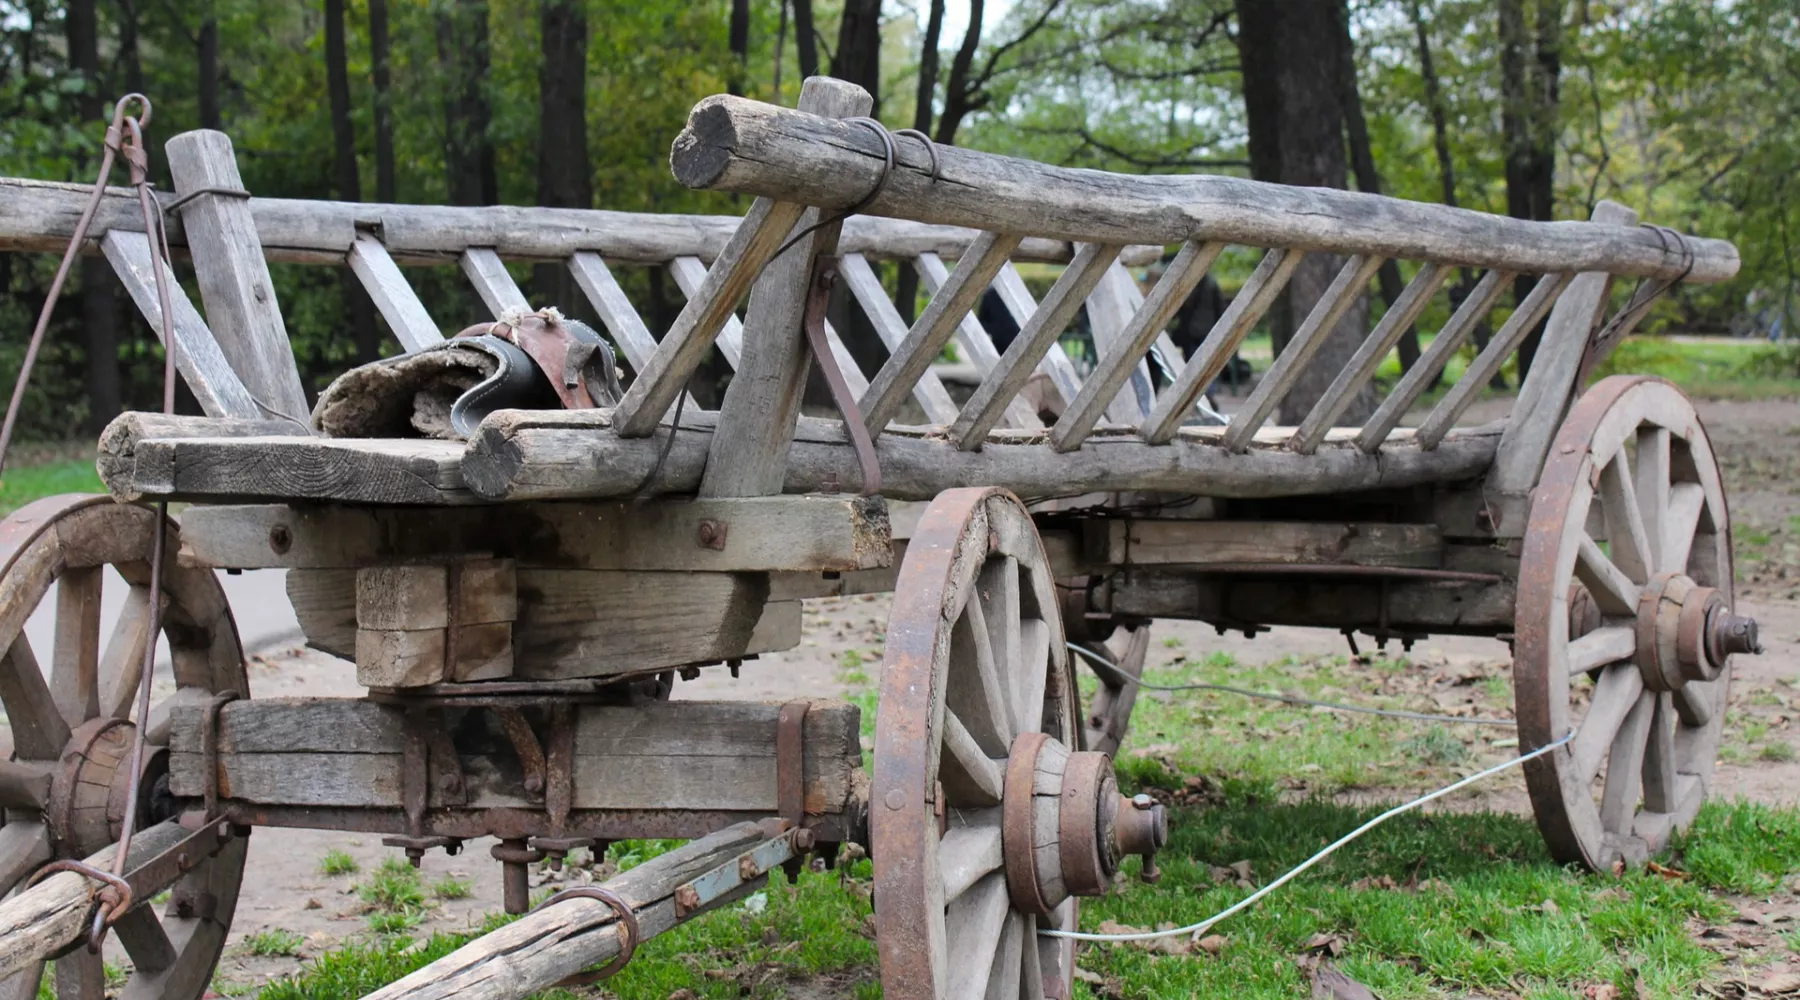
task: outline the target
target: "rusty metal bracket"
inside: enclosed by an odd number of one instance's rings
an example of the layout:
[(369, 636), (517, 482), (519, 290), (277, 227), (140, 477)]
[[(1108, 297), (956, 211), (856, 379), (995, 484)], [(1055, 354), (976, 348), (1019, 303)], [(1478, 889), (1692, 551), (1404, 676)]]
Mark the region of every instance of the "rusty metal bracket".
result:
[(27, 889), (51, 875), (63, 872), (71, 872), (104, 884), (90, 897), (95, 909), (84, 940), (90, 953), (99, 954), (106, 928), (131, 909), (133, 902), (133, 889), (126, 879), (80, 860), (69, 859), (51, 863), (39, 869), (26, 883)]
[(530, 846), (546, 854), (553, 870), (560, 870), (564, 858), (572, 849), (592, 847), (599, 842), (589, 837), (570, 837), (566, 831), (568, 818), (573, 806), (574, 778), (574, 742), (576, 726), (572, 707), (564, 702), (550, 706), (550, 729), (543, 787), (549, 834), (530, 838)]
[(586, 898), (597, 900), (609, 906), (616, 913), (620, 952), (612, 961), (599, 970), (571, 975), (555, 985), (565, 988), (588, 985), (613, 976), (630, 962), (640, 939), (641, 931), (635, 910), (625, 899), (612, 891), (598, 886), (586, 886), (562, 890), (551, 896), (533, 910), (540, 910), (569, 899)]
[(401, 769), (401, 801), (407, 824), (407, 835), (382, 837), (383, 846), (402, 847), (413, 866), (417, 867), (426, 850), (442, 846), (451, 854), (457, 853), (461, 841), (449, 837), (428, 835), (425, 824), (425, 814), (431, 798), (432, 762), (436, 758), (443, 770), (439, 777), (440, 791), (446, 796), (463, 801), (464, 784), (459, 762), (447, 733), (436, 722), (436, 713), (426, 709), (410, 709), (403, 714), (404, 736)]
[(518, 756), (523, 773), (522, 780), (524, 789), (531, 794), (543, 793), (546, 789), (546, 757), (536, 735), (521, 709), (514, 707), (497, 707), (492, 710)]

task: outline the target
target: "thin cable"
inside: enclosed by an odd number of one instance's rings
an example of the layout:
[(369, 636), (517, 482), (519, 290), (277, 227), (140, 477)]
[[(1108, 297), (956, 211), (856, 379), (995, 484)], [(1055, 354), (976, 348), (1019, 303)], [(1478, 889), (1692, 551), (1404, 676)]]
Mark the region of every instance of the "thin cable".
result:
[[(1132, 683), (1146, 690), (1177, 691), (1190, 690), (1209, 690), (1235, 694), (1246, 697), (1347, 712), (1421, 721), (1497, 726), (1515, 729), (1517, 720), (1499, 718), (1455, 716), (1376, 708), (1323, 701), (1290, 695), (1261, 692), (1219, 684), (1195, 683), (1168, 685), (1157, 684), (1133, 678)], [(1117, 665), (1105, 660), (1092, 651), (1073, 643), (1066, 643), (1070, 650), (1122, 674)]]
[(1280, 877), (1234, 905), (1205, 920), (1183, 927), (1162, 931), (1110, 934), (1047, 930), (1038, 930), (1040, 936), (1063, 938), (1090, 942), (1141, 941), (1191, 934), (1196, 936), (1251, 906), (1312, 867), (1339, 849), (1390, 819), (1499, 773), (1545, 755), (1570, 742), (1575, 736), (1573, 729), (1569, 734), (1550, 744), (1477, 773), (1448, 786), (1392, 808), (1368, 821), (1319, 851)]

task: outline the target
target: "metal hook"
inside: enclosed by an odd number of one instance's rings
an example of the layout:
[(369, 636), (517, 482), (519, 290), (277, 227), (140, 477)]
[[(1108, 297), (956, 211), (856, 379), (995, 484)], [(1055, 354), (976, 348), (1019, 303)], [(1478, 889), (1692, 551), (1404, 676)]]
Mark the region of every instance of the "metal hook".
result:
[(893, 136), (906, 136), (915, 138), (922, 143), (927, 153), (931, 168), (931, 176), (934, 183), (941, 179), (941, 168), (936, 145), (923, 131), (913, 128), (905, 128), (892, 131)]

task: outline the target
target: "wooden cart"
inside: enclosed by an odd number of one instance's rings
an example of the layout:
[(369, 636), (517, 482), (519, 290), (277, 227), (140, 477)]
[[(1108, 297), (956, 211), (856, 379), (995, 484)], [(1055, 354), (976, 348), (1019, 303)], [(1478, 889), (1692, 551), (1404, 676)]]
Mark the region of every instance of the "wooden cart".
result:
[[(1730, 244), (1637, 225), (1633, 211), (1603, 202), (1590, 223), (1530, 223), (1398, 200), (1213, 177), (1122, 177), (895, 139), (866, 121), (867, 93), (816, 77), (794, 111), (727, 96), (698, 104), (672, 155), (684, 184), (755, 196), (743, 220), (544, 209), (372, 205), (245, 198), (227, 138), (196, 131), (167, 143), (177, 196), (191, 195), (171, 238), (192, 260), (206, 317), (178, 296), (172, 324), (183, 374), (207, 416), (123, 415), (102, 438), (99, 468), (113, 496), (46, 499), (0, 523), (0, 678), (13, 758), (1, 771), (0, 887), (110, 844), (124, 809), (122, 749), (142, 726), (153, 748), (132, 879), (140, 901), (172, 885), (167, 905), (136, 907), (112, 924), (136, 967), (124, 995), (194, 1000), (219, 959), (253, 827), (294, 826), (375, 833), (414, 856), (491, 835), (512, 911), (526, 908), (527, 865), (627, 837), (696, 838), (594, 893), (553, 903), (379, 993), (382, 997), (520, 996), (597, 963), (627, 959), (634, 942), (755, 889), (775, 867), (854, 841), (872, 853), (882, 980), (887, 997), (1068, 997), (1073, 952), (1038, 928), (1074, 926), (1076, 898), (1106, 891), (1126, 854), (1152, 855), (1165, 836), (1160, 807), (1117, 795), (1108, 756), (1126, 730), (1151, 619), (1180, 617), (1245, 631), (1278, 624), (1325, 626), (1403, 641), (1438, 632), (1511, 639), (1521, 748), (1576, 738), (1526, 769), (1534, 810), (1554, 856), (1602, 869), (1656, 852), (1700, 807), (1717, 750), (1733, 653), (1755, 650), (1754, 622), (1732, 616), (1731, 525), (1716, 461), (1691, 404), (1664, 381), (1615, 376), (1581, 392), (1592, 368), (1666, 286), (1729, 279), (1738, 263)], [(433, 316), (396, 266), (458, 263), (494, 314), (526, 304), (506, 261), (565, 262), (635, 376), (615, 408), (494, 412), (468, 441), (323, 437), (311, 432), (266, 261), (349, 265), (409, 351), (430, 346), (469, 317)], [(802, 599), (892, 590), (870, 772), (850, 704), (666, 701), (670, 677), (797, 645)], [(233, 619), (212, 569), (282, 567), (309, 644), (356, 660), (365, 699), (250, 698)], [(881, 495), (857, 496), (864, 474), (841, 420), (804, 415), (807, 301), (829, 263), (892, 354), (869, 378), (826, 333), (879, 456)], [(93, 885), (63, 872), (0, 905), (0, 996), (29, 997), (43, 958), (81, 938)], [(1307, 258), (1337, 270), (1270, 370), (1222, 427), (1200, 420), (1194, 404)], [(1409, 285), (1294, 427), (1269, 420), (1386, 259), (1418, 265)], [(144, 555), (158, 529), (179, 547), (162, 595), (176, 687), (145, 720), (126, 720), (150, 607)], [(0, 246), (53, 250), (67, 240), (83, 193), (69, 186), (0, 180)], [(1197, 351), (1184, 359), (1161, 331), (1228, 244), (1255, 249), (1261, 261)], [(104, 199), (95, 241), (161, 334), (146, 240), (124, 195)], [(1461, 267), (1484, 274), (1407, 373), (1381, 396), (1375, 370)], [(640, 265), (669, 268), (690, 299), (669, 330), (654, 338), (609, 270)], [(1469, 425), (1470, 406), (1540, 321), (1543, 341), (1508, 417)], [(895, 310), (869, 265), (895, 258), (919, 269), (932, 301), (910, 325)], [(1426, 395), (1519, 276), (1538, 280), (1451, 384)], [(715, 347), (737, 371), (716, 413), (682, 400), (690, 376)], [(56, 582), (57, 640), (47, 683), (20, 629)], [(972, 397), (956, 404), (930, 366), (953, 340), (983, 375)], [(1065, 636), (1111, 659), (1093, 705), (1079, 707)], [(59, 997), (98, 1000), (98, 961), (77, 950), (58, 963)], [(1021, 328), (1002, 353), (971, 312), (993, 287)], [(132, 585), (110, 642), (100, 642), (101, 566)], [(1099, 360), (1080, 373), (1057, 339), (1085, 306)], [(1050, 290), (1035, 302), (1014, 262), (1061, 264)], [(1181, 248), (1146, 295), (1123, 267)], [(160, 530), (144, 499), (191, 504)], [(1615, 312), (1614, 278), (1638, 281), (1639, 295)], [(1171, 375), (1158, 392), (1145, 360), (1152, 353)]]

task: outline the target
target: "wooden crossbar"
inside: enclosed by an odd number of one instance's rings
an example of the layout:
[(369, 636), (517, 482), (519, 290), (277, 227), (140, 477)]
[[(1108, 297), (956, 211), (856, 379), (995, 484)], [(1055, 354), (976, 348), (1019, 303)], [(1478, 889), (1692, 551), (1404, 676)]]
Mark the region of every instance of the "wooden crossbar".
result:
[[(1039, 307), (1013, 262), (1009, 261), (1000, 271), (993, 286), (1022, 332)], [(1079, 393), (1080, 379), (1071, 361), (1059, 342), (1053, 341), (1039, 363), (1038, 370), (1046, 374), (1060, 398), (1060, 404), (1065, 406)], [(1072, 303), (1072, 307), (1078, 309), (1082, 303), (1079, 298)], [(1081, 248), (1077, 247), (1077, 258)]]
[[(999, 353), (986, 329), (976, 314), (975, 308), (961, 318), (957, 330), (957, 338), (981, 376), (988, 376), (999, 359)], [(936, 253), (925, 253), (916, 258), (914, 266), (929, 294), (936, 295), (948, 279), (948, 270)], [(1003, 411), (1003, 423), (1010, 428), (1041, 429), (1042, 425), (1035, 412), (1020, 399), (1008, 398)]]
[(1357, 437), (1357, 445), (1367, 453), (1379, 448), (1418, 398), (1432, 386), (1451, 357), (1491, 309), (1506, 283), (1514, 276), (1508, 272), (1496, 270), (1486, 274), (1366, 423)]
[(1544, 316), (1574, 276), (1566, 273), (1541, 277), (1525, 300), (1515, 310), (1493, 339), (1471, 364), (1458, 381), (1419, 426), (1416, 437), (1421, 448), (1432, 449), (1497, 373), (1506, 360)]
[(529, 311), (531, 307), (527, 298), (511, 276), (499, 255), (492, 248), (472, 247), (461, 253), (459, 260), (463, 272), (473, 285), (484, 304), (498, 320), (508, 309)]
[(443, 342), (443, 334), (380, 241), (368, 234), (358, 234), (347, 257), (347, 263), (368, 293), (399, 342), (407, 352), (421, 350)]
[[(878, 337), (891, 352), (900, 347), (907, 335), (907, 327), (863, 254), (844, 254), (839, 263), (840, 271), (856, 301), (870, 322)], [(938, 424), (947, 424), (956, 419), (958, 411), (940, 378), (928, 367), (914, 386), (912, 394), (924, 411), (928, 421)]]

